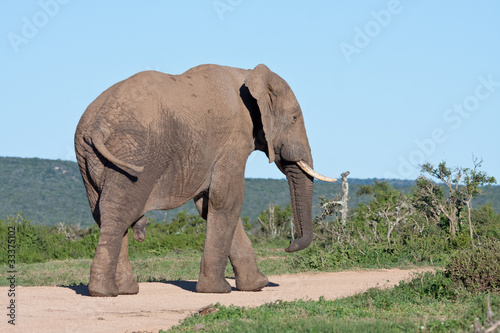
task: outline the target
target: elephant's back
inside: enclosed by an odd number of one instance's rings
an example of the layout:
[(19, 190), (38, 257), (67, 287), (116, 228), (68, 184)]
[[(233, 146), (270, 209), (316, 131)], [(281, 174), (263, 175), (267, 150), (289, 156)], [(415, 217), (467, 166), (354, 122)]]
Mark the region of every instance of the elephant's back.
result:
[(79, 123), (79, 127), (94, 131), (96, 123), (107, 123), (111, 126), (116, 126), (116, 121), (134, 121), (147, 126), (156, 121), (160, 115), (159, 110), (173, 109), (177, 111), (197, 113), (200, 108), (207, 108), (210, 104), (220, 107), (226, 102), (232, 104), (237, 103), (239, 99), (239, 89), (243, 83), (249, 70), (209, 64), (194, 67), (179, 75), (171, 75), (156, 71), (143, 71), (113, 85), (98, 96), (86, 109)]
[(113, 124), (119, 121), (127, 121), (128, 118), (133, 117), (136, 122), (146, 124), (154, 120), (156, 115), (155, 111), (159, 106), (159, 99), (163, 89), (168, 88), (167, 85), (169, 75), (154, 71), (140, 72), (128, 78), (113, 85), (102, 93), (92, 102), (84, 113), (84, 117), (87, 116), (91, 122), (107, 121)]
[(226, 66), (210, 64), (204, 64), (192, 68), (177, 77), (189, 79), (188, 80), (192, 82), (203, 84), (207, 86), (213, 85), (211, 90), (216, 91), (218, 90), (223, 91), (228, 91), (223, 88), (232, 89), (239, 89), (242, 84), (243, 84), (246, 77), (250, 71), (249, 70)]

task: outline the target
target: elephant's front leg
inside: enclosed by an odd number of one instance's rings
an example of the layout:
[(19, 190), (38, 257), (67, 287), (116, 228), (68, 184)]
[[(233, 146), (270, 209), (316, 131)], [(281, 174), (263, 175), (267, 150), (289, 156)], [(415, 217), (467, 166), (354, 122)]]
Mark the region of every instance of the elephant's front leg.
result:
[(246, 233), (240, 218), (236, 227), (230, 250), (229, 257), (235, 276), (236, 284), (236, 288), (241, 291), (257, 291), (267, 286), (269, 282), (268, 278), (259, 271), (256, 261), (256, 259), (251, 242)]
[(222, 176), (218, 179), (214, 179), (209, 191), (209, 196), (207, 220), (207, 228), (206, 237), (203, 255), (201, 262), (200, 274), (198, 282), (196, 286), (196, 291), (204, 293), (229, 293), (231, 288), (224, 275), (233, 237), (240, 213), (243, 202), (244, 182), (243, 174), (237, 181), (232, 181), (227, 177), (227, 173)]

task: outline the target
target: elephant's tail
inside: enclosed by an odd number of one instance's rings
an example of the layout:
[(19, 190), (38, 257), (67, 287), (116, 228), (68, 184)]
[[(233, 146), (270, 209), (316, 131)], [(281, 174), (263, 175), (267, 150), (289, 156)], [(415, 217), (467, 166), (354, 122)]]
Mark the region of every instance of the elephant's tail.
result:
[(91, 137), (91, 141), (93, 145), (99, 152), (103, 156), (109, 161), (128, 173), (133, 176), (136, 176), (143, 171), (144, 167), (142, 166), (136, 166), (132, 164), (123, 161), (114, 156), (106, 147), (104, 143), (103, 135), (96, 135)]

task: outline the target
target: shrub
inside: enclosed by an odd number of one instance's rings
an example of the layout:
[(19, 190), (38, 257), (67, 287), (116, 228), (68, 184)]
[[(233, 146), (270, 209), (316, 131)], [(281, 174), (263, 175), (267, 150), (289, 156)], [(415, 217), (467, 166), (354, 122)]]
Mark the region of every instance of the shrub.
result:
[(146, 227), (146, 237), (144, 241), (140, 243), (133, 240), (132, 234), (129, 230), (129, 254), (132, 259), (154, 255), (165, 255), (172, 250), (181, 249), (190, 249), (202, 251), (204, 245), (206, 229), (206, 221), (197, 214), (195, 215), (190, 214), (183, 210), (174, 218), (169, 222), (165, 221), (159, 222), (152, 220), (149, 221)]
[[(6, 264), (8, 260), (8, 238), (9, 228), (15, 228), (15, 255), (16, 263), (23, 263), (27, 264), (45, 262), (52, 260), (79, 259), (90, 259), (94, 257), (100, 233), (98, 226), (94, 225), (87, 229), (81, 229), (77, 226), (61, 224), (54, 227), (33, 224), (20, 213), (17, 217), (8, 217), (4, 220), (0, 219), (0, 264)], [(192, 249), (202, 251), (205, 238), (206, 222), (198, 215), (191, 215), (183, 211), (169, 223), (165, 221), (158, 223), (153, 221), (146, 228), (146, 241), (139, 243), (133, 240), (132, 232), (129, 232), (129, 253), (132, 258), (166, 254), (173, 249)]]
[(472, 218), (476, 227), (476, 233), (482, 237), (495, 238), (500, 240), (500, 227), (499, 229), (500, 221), (500, 214), (497, 214), (493, 208), (493, 204), (487, 204), (482, 206), (477, 209), (472, 211)]
[(418, 303), (425, 300), (433, 299), (442, 301), (445, 300), (451, 300), (456, 299), (459, 294), (459, 290), (453, 288), (451, 280), (443, 270), (433, 272), (427, 272), (416, 274), (411, 281), (401, 281), (394, 289), (393, 295), (398, 295), (402, 298), (407, 299), (414, 303)]
[(33, 224), (30, 220), (28, 220), (21, 214), (15, 217), (8, 217), (4, 220), (0, 220), (0, 243), (3, 249), (0, 255), (0, 264), (7, 264), (7, 236), (9, 228), (15, 228), (15, 253), (16, 263), (24, 263), (28, 264), (32, 263), (45, 262), (51, 260), (62, 260), (72, 258), (76, 259), (89, 258), (93, 257), (97, 243), (99, 234), (99, 230), (96, 225), (88, 229), (81, 229), (69, 238), (67, 232), (68, 226), (61, 225), (54, 227)]
[(489, 291), (500, 292), (500, 241), (496, 239), (486, 239), (483, 244), (472, 249), (463, 249), (456, 252), (451, 258), (446, 268), (446, 272), (454, 282), (465, 287), (473, 292), (482, 292)]
[(15, 217), (9, 216), (4, 220), (0, 220), (0, 238), (2, 245), (2, 252), (0, 255), (0, 263), (5, 264), (7, 261), (7, 249), (8, 247), (7, 236), (9, 228), (13, 228), (13, 234), (15, 238), (11, 241), (15, 242), (15, 251), (16, 263), (20, 262), (31, 263), (44, 261), (45, 253), (47, 250), (49, 245), (46, 238), (49, 232), (50, 228), (46, 226), (35, 226), (21, 214), (20, 214)]

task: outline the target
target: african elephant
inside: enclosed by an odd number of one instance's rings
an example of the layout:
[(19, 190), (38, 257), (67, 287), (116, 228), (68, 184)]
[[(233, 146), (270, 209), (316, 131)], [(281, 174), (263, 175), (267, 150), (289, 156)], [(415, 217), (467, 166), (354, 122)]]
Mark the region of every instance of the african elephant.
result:
[(202, 65), (191, 69), (180, 75), (170, 75), (154, 71), (141, 72), (110, 87), (88, 106), (77, 127), (75, 135), (75, 150), (93, 216), (100, 228), (100, 237), (90, 272), (89, 293), (93, 296), (115, 296), (119, 294), (137, 294), (138, 288), (128, 256), (127, 230), (136, 225), (137, 239), (144, 238), (144, 214), (150, 210), (167, 210), (180, 206), (192, 198), (202, 217), (207, 220), (206, 239), (196, 291), (210, 293), (227, 293), (232, 289), (223, 276), (228, 257), (233, 267), (237, 289), (247, 291), (260, 290), (268, 284), (268, 279), (258, 269), (253, 249), (243, 227), (240, 217), (244, 193), (244, 175), (246, 160), (253, 150), (262, 150), (288, 178), (293, 211), (298, 237), (286, 250), (291, 252), (303, 249), (312, 242), (312, 223), (311, 219), (313, 176), (329, 181), (313, 171), (313, 162), (300, 106), (288, 84), (264, 65), (259, 65), (251, 70), (212, 65)]

